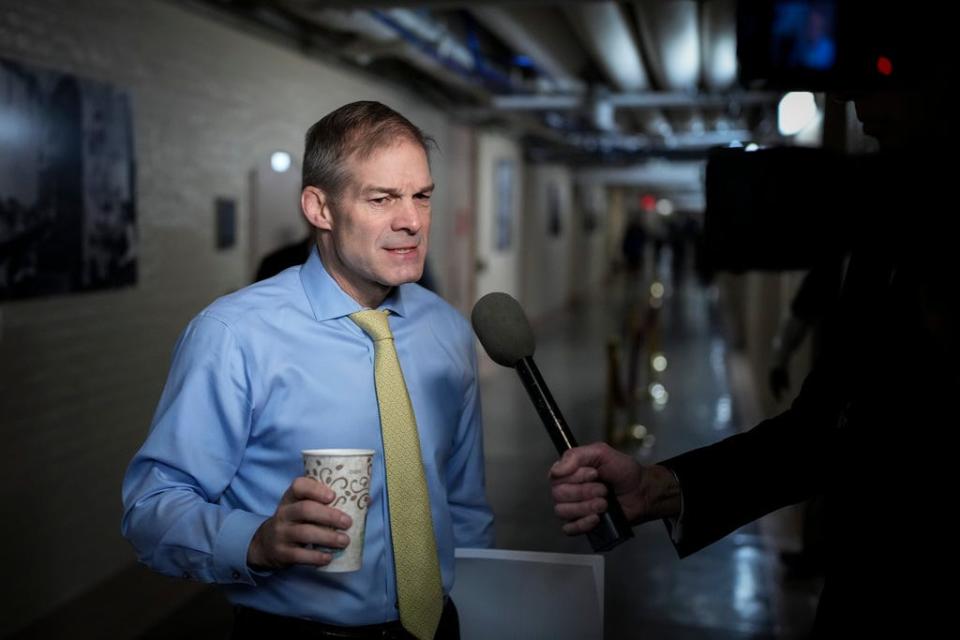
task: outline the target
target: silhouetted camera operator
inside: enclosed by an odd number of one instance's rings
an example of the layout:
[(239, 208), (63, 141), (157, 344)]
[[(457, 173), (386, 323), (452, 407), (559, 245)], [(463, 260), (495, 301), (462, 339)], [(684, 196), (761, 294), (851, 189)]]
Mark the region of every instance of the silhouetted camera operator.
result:
[[(941, 52), (946, 21), (923, 4), (924, 15), (890, 14), (876, 41), (891, 45), (889, 53), (857, 50), (870, 44), (870, 34), (858, 33), (852, 47), (841, 38), (856, 10), (847, 3), (848, 14), (837, 15), (837, 68), (787, 70), (783, 88), (827, 88), (853, 100), (866, 133), (879, 139), (881, 152), (863, 164), (862, 178), (852, 183), (850, 259), (838, 305), (834, 346), (818, 359), (791, 408), (746, 432), (653, 465), (643, 465), (600, 442), (568, 451), (550, 471), (557, 514), (570, 536), (590, 530), (606, 507), (604, 481), (611, 485), (632, 524), (663, 518), (680, 557), (692, 554), (747, 523), (784, 506), (822, 495), (825, 504), (826, 552), (825, 582), (814, 630), (817, 637), (873, 637), (882, 632), (899, 637), (923, 637), (948, 623), (952, 598), (932, 572), (955, 575), (952, 528), (945, 525), (953, 497), (948, 489), (958, 397), (957, 237), (953, 228), (952, 167), (930, 153), (937, 146), (950, 157), (955, 135), (946, 97), (949, 80)], [(811, 3), (766, 3), (771, 20), (779, 6)], [(878, 55), (876, 67), (862, 69), (857, 63)], [(881, 7), (870, 5), (870, 24), (875, 24)], [(893, 76), (903, 69), (917, 74), (911, 77)], [(824, 243), (835, 230), (822, 228)]]

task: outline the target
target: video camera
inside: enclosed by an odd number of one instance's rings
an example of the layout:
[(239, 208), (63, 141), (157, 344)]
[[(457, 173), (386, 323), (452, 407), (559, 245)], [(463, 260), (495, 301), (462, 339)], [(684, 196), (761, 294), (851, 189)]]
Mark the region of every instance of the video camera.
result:
[[(872, 227), (880, 221), (856, 213), (885, 209), (882, 203), (865, 203), (878, 188), (876, 159), (851, 156), (818, 148), (786, 147), (749, 151), (743, 148), (716, 148), (709, 154), (706, 171), (706, 211), (703, 242), (705, 259), (713, 269), (731, 271), (808, 269), (824, 255), (844, 251), (856, 227)], [(939, 86), (945, 82), (946, 55), (933, 55), (944, 44), (938, 34), (950, 23), (938, 20), (928, 2), (891, 10), (886, 5), (837, 0), (739, 0), (737, 11), (739, 77), (742, 85), (752, 89), (829, 92), (852, 97), (860, 93)]]
[(747, 88), (779, 90), (832, 91), (848, 92), (913, 87), (928, 81), (938, 56), (925, 55), (923, 51), (940, 45), (929, 31), (937, 29), (936, 19), (927, 14), (927, 3), (915, 3), (922, 6), (894, 9), (885, 4), (835, 0), (739, 0), (737, 10), (737, 51), (740, 83)]

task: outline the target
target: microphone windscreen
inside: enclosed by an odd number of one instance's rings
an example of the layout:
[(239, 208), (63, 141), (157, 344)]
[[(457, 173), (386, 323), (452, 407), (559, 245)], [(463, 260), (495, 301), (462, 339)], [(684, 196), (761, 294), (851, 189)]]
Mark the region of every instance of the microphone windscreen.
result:
[(523, 358), (532, 356), (536, 347), (532, 330), (523, 310), (518, 302), (507, 293), (495, 292), (484, 296), (475, 304), (471, 316), (473, 327), (483, 347), (494, 361), (503, 366), (515, 367)]

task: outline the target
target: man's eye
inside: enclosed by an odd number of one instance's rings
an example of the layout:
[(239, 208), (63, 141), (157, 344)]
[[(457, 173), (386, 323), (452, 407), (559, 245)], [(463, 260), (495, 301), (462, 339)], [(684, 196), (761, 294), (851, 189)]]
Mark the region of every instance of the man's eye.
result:
[(389, 199), (388, 195), (383, 197), (373, 198), (369, 201), (374, 204), (381, 205), (385, 204)]

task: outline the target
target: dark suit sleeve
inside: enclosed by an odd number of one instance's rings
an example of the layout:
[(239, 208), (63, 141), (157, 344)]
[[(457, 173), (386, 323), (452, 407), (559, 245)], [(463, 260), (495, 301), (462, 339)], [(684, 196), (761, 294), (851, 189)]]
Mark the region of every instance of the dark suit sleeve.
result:
[(683, 500), (683, 517), (680, 537), (674, 544), (681, 558), (714, 542), (743, 525), (781, 507), (801, 501), (819, 492), (829, 465), (839, 405), (838, 397), (828, 375), (814, 371), (809, 375), (793, 405), (782, 414), (762, 422), (749, 431), (733, 436), (713, 445), (694, 450), (662, 462), (676, 474), (680, 483)]

